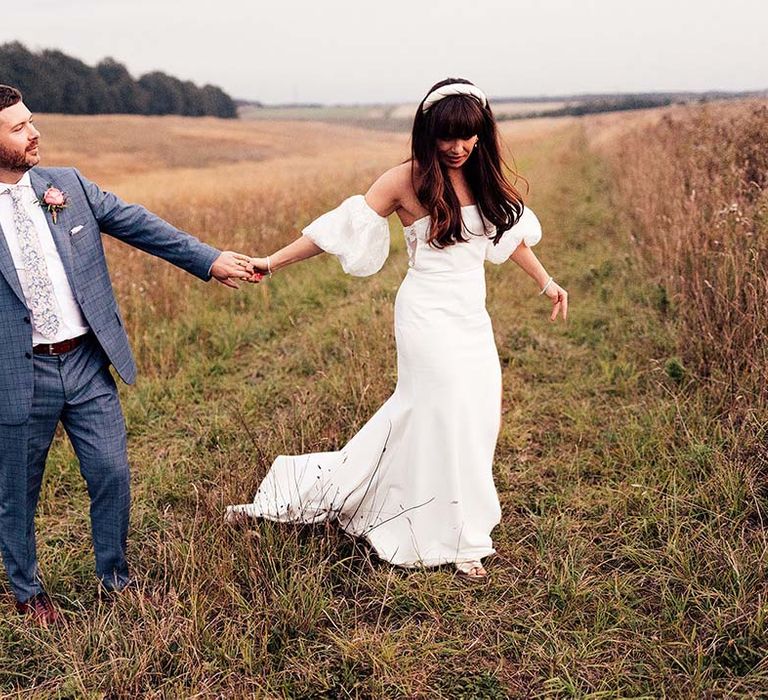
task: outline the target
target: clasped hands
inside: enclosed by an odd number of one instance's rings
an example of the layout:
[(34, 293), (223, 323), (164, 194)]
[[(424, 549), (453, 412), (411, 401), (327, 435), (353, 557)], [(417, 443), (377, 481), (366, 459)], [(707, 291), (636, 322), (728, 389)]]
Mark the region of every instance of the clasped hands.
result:
[(255, 258), (233, 251), (223, 251), (214, 262), (210, 271), (212, 277), (222, 284), (230, 288), (239, 289), (238, 280), (250, 283), (258, 283), (269, 272), (266, 258)]

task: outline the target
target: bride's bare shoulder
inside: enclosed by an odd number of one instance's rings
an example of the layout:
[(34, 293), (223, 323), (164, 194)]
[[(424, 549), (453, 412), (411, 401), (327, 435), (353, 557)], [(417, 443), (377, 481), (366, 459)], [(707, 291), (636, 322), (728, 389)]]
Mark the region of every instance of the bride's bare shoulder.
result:
[(411, 161), (407, 161), (391, 168), (383, 173), (376, 182), (380, 182), (400, 199), (407, 196), (413, 192), (413, 169)]
[(411, 162), (405, 162), (387, 170), (376, 180), (366, 194), (366, 199), (371, 206), (383, 215), (387, 215), (402, 207), (404, 202), (410, 201), (415, 196), (412, 181), (413, 177)]

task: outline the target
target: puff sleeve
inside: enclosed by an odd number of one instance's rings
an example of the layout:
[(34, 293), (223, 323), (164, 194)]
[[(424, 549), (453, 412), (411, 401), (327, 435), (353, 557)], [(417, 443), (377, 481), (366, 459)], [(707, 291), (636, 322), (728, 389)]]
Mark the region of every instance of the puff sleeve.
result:
[(529, 247), (536, 245), (542, 237), (541, 225), (537, 217), (531, 209), (524, 207), (523, 213), (515, 225), (504, 233), (496, 246), (490, 239), (486, 252), (486, 259), (493, 263), (498, 264), (505, 263), (523, 241)]
[(390, 244), (390, 234), (387, 219), (381, 216), (367, 204), (363, 195), (355, 195), (345, 200), (336, 208), (322, 215), (303, 229), (302, 233), (324, 251), (337, 257), (346, 273), (355, 276), (369, 276), (380, 270), (388, 256)]

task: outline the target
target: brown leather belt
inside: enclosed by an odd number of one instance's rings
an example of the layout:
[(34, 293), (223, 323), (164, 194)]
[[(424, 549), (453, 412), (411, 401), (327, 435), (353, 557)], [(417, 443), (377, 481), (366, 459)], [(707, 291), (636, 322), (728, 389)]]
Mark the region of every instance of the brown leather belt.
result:
[(33, 346), (33, 353), (36, 355), (45, 355), (54, 356), (63, 354), (71, 351), (78, 347), (91, 335), (88, 333), (77, 337), (50, 344), (40, 344)]

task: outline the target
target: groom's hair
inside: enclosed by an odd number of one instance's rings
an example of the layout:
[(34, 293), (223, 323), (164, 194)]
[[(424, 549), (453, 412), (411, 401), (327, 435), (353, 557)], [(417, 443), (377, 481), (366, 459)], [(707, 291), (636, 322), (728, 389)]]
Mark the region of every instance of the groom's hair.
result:
[(0, 85), (0, 111), (16, 104), (22, 100), (22, 95), (20, 91), (13, 87), (5, 85)]

